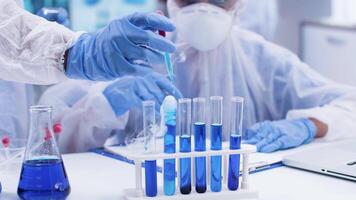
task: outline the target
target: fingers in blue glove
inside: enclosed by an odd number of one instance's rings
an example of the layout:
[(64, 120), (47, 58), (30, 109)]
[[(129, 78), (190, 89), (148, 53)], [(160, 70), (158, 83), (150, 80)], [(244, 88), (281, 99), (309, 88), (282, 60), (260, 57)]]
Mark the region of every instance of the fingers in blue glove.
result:
[(251, 129), (247, 129), (243, 135), (243, 140), (247, 141), (248, 140), (254, 137), (257, 133), (255, 130)]
[(280, 141), (281, 140), (277, 140), (274, 142), (264, 146), (259, 149), (259, 152), (267, 153), (271, 153), (277, 151), (281, 149), (283, 145)]
[(142, 82), (141, 83), (137, 83), (136, 86), (135, 92), (138, 97), (140, 97), (141, 101), (143, 101), (152, 100), (156, 102), (156, 110), (159, 110), (159, 102), (160, 100), (154, 96), (152, 92), (150, 91), (149, 87), (150, 84), (144, 78), (140, 78), (138, 82)]
[(160, 88), (156, 85), (151, 83), (152, 80), (146, 80), (145, 78), (144, 82), (145, 86), (148, 90), (155, 98), (156, 99), (151, 99), (156, 101), (156, 104), (161, 105), (163, 101), (164, 97), (164, 95)]
[(278, 139), (281, 135), (280, 132), (277, 132), (269, 130), (269, 132), (265, 135), (263, 139), (259, 141), (256, 145), (256, 147), (259, 152), (263, 152), (262, 150), (264, 147), (269, 145), (273, 143), (278, 140)]
[(129, 20), (132, 24), (141, 28), (145, 30), (161, 30), (165, 31), (170, 32), (174, 31), (176, 29), (174, 24), (166, 17), (162, 15), (152, 12), (154, 13), (135, 13), (130, 16), (129, 15)]
[(267, 125), (266, 126), (267, 122), (262, 122), (264, 123), (257, 124), (255, 125), (248, 131), (251, 137), (245, 141), (244, 142), (248, 144), (254, 144), (254, 145), (261, 141), (263, 139), (268, 135), (270, 131)]
[(134, 63), (134, 61), (142, 60), (143, 58), (146, 60), (143, 60), (145, 65), (149, 66), (153, 66), (159, 64), (164, 63), (165, 61), (164, 55), (162, 53), (143, 47), (134, 47), (131, 53), (128, 53), (124, 52), (125, 57), (126, 57), (131, 61), (129, 62)]
[(130, 32), (132, 33), (127, 35), (129, 39), (132, 43), (136, 45), (141, 46), (141, 48), (151, 48), (158, 51), (165, 52), (173, 53), (176, 51), (176, 47), (173, 42), (151, 31), (147, 31), (140, 29), (136, 27), (131, 27), (131, 29), (135, 29), (134, 30)]
[[(130, 25), (122, 29), (128, 28), (127, 34), (127, 38), (135, 45), (140, 46), (151, 48), (158, 51), (172, 53), (176, 51), (176, 48), (173, 42), (159, 35), (154, 31), (161, 30), (174, 30), (174, 24), (172, 28), (166, 28), (169, 27), (166, 23), (173, 25), (169, 20), (162, 16), (155, 14), (152, 16), (157, 16), (161, 19), (166, 19), (164, 20), (160, 20), (152, 22), (153, 17), (149, 17), (153, 14), (147, 14), (137, 13), (127, 18)], [(121, 19), (116, 21), (112, 21), (113, 25), (117, 24), (121, 28)], [(131, 17), (136, 15), (140, 17)], [(146, 21), (145, 16), (148, 16)], [(162, 21), (163, 24), (158, 24)]]
[(156, 83), (163, 91), (167, 92), (167, 95), (171, 95), (178, 99), (182, 98), (184, 96), (181, 93), (168, 79), (161, 75), (156, 73), (152, 73), (150, 76), (154, 79)]

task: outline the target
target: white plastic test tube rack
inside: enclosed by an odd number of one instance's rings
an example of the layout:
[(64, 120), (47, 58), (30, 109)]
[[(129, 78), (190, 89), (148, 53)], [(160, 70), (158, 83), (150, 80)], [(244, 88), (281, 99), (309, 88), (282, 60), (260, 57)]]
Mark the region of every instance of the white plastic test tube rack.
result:
[[(129, 154), (123, 155), (135, 162), (135, 183), (136, 185), (134, 189), (127, 189), (124, 191), (126, 200), (145, 200), (149, 199), (162, 200), (192, 200), (190, 199), (199, 200), (211, 200), (222, 199), (226, 200), (247, 199), (258, 199), (258, 191), (251, 189), (249, 185), (249, 154), (254, 153), (256, 150), (255, 146), (244, 144), (242, 144), (241, 149), (237, 150), (224, 149), (217, 151), (209, 150), (202, 152), (179, 153), (171, 154), (160, 153), (154, 154)], [(195, 157), (207, 157), (207, 161), (212, 156), (223, 156), (222, 180), (223, 188), (221, 192), (211, 192), (208, 184), (206, 193), (195, 193), (195, 176), (192, 172), (192, 189), (190, 194), (184, 195), (180, 193), (179, 184), (179, 158), (192, 158), (192, 171), (195, 171), (193, 162)], [(176, 178), (176, 193), (172, 196), (165, 196), (162, 187), (158, 186), (158, 194), (154, 197), (149, 197), (145, 196), (143, 185), (142, 168), (142, 163), (146, 160), (162, 160), (164, 159), (177, 159), (178, 175)], [(241, 154), (243, 165), (242, 175), (239, 189), (235, 191), (231, 191), (227, 189), (228, 159), (228, 157), (233, 154)], [(207, 178), (210, 177), (210, 168), (207, 166)]]

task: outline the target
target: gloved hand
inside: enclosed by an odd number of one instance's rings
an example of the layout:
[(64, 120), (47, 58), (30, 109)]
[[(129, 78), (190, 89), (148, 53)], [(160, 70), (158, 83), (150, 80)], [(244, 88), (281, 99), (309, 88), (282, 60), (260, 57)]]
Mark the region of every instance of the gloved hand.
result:
[(70, 78), (78, 79), (101, 80), (111, 80), (121, 76), (129, 74), (142, 75), (152, 71), (150, 66), (164, 62), (164, 55), (160, 52), (174, 52), (176, 49), (175, 45), (170, 41), (153, 32), (160, 30), (167, 31), (174, 31), (175, 27), (169, 19), (156, 13), (142, 14), (144, 13), (136, 13), (120, 19), (112, 21), (108, 26), (94, 34), (83, 34), (72, 48), (69, 49), (69, 54), (67, 57), (66, 75)]
[(56, 22), (67, 27), (69, 27), (69, 20), (67, 11), (63, 8), (50, 8), (44, 7), (38, 11), (37, 14), (37, 15), (46, 19), (49, 21)]
[(112, 107), (116, 115), (119, 116), (123, 114), (130, 109), (134, 107), (141, 107), (143, 101), (148, 100), (154, 100), (156, 103), (156, 109), (158, 112), (160, 107), (166, 95), (174, 95), (177, 99), (182, 98), (182, 95), (178, 89), (173, 85), (163, 76), (157, 73), (151, 73), (143, 77), (125, 77), (121, 78), (117, 81), (111, 85), (106, 88), (103, 93)]
[(307, 119), (298, 119), (296, 120), (285, 120), (270, 122), (272, 121), (266, 121), (255, 125), (246, 131), (244, 138), (246, 140), (245, 143), (256, 145), (259, 152), (270, 153), (278, 150), (282, 150), (299, 146), (311, 142), (315, 137), (317, 131), (317, 127), (315, 125), (311, 120)]

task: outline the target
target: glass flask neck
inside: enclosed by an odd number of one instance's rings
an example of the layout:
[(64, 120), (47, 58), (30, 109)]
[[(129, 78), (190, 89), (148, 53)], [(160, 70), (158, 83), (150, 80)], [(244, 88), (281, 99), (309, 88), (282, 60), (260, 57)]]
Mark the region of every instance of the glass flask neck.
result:
[(32, 160), (53, 159), (61, 159), (61, 158), (56, 142), (53, 131), (52, 118), (52, 108), (49, 106), (39, 106), (30, 106), (30, 116), (29, 133), (24, 160)]

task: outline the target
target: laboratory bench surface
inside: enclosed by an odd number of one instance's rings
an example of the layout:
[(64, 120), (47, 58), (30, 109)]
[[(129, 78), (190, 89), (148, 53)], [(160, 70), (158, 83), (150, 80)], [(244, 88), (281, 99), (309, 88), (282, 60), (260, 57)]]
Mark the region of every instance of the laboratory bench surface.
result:
[[(134, 166), (123, 162), (94, 153), (84, 153), (80, 154), (72, 154), (62, 155), (71, 186), (71, 193), (67, 199), (70, 200), (89, 200), (93, 199), (108, 200), (117, 200), (122, 199), (123, 189), (134, 187)], [(356, 200), (356, 183), (348, 181), (286, 167), (280, 167), (273, 169), (250, 175), (250, 185), (255, 189), (259, 190), (260, 194), (260, 199), (265, 200), (308, 199), (339, 200)], [(20, 172), (21, 164), (20, 163), (7, 169), (1, 169), (0, 174), (0, 179), (4, 189), (0, 195), (1, 200), (7, 200), (18, 199), (16, 192)], [(159, 174), (159, 183), (162, 184), (162, 176)]]

